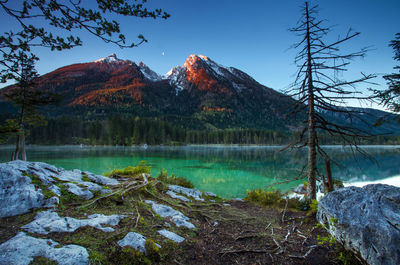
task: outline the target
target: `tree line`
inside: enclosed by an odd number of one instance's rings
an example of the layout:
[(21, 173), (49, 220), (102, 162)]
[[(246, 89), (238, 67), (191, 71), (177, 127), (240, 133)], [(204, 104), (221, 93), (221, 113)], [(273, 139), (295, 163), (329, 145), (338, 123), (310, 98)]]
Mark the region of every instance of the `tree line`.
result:
[[(248, 129), (193, 130), (175, 126), (168, 122), (158, 118), (131, 117), (115, 116), (103, 119), (85, 120), (70, 116), (65, 116), (57, 118), (49, 118), (46, 125), (38, 127), (34, 126), (27, 128), (29, 135), (27, 139), (27, 144), (47, 144), (55, 145), (74, 144), (97, 145), (120, 145), (124, 146), (141, 145), (173, 145), (196, 144), (241, 144), (246, 145), (253, 144), (276, 145), (284, 145), (289, 143), (298, 138), (299, 132), (295, 132), (276, 130)], [(359, 144), (400, 144), (400, 136), (389, 136), (382, 135), (366, 139), (361, 138)], [(344, 144), (341, 137), (334, 137), (327, 134), (320, 134), (320, 144)], [(8, 143), (13, 143), (14, 139), (10, 138)]]

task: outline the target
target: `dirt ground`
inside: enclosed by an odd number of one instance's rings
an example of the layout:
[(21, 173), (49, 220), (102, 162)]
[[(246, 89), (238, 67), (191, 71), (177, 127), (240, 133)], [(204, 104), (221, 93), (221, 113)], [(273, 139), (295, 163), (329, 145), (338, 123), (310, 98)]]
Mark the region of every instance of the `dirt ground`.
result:
[[(114, 265), (143, 264), (211, 265), (218, 264), (328, 264), (362, 264), (351, 256), (336, 243), (327, 241), (329, 235), (318, 223), (315, 218), (310, 212), (278, 207), (261, 207), (249, 202), (238, 200), (225, 201), (220, 198), (207, 198), (203, 201), (185, 202), (171, 198), (166, 193), (166, 185), (153, 178), (148, 185), (121, 196), (105, 196), (102, 200), (96, 199), (91, 203), (84, 201), (66, 201), (59, 206), (58, 213), (62, 216), (70, 216), (76, 218), (84, 218), (92, 213), (115, 214), (128, 214), (115, 228), (114, 232), (106, 233), (91, 227), (83, 227), (71, 233), (51, 233), (47, 235), (33, 234), (39, 238), (51, 238), (62, 245), (75, 244), (85, 247), (90, 255), (90, 264), (110, 264)], [(136, 231), (159, 243), (162, 247), (152, 258), (149, 254), (145, 257), (134, 251), (128, 253), (116, 243), (130, 231)], [(172, 207), (184, 213), (197, 228), (194, 230), (172, 226), (166, 227), (166, 223), (172, 221), (155, 215), (148, 204), (144, 203), (147, 198)], [(0, 244), (15, 236), (21, 230), (21, 226), (32, 221), (38, 210), (15, 217), (0, 218)], [(157, 230), (163, 227), (177, 233), (186, 239), (181, 244), (174, 243), (158, 234)], [(35, 260), (32, 264), (55, 264), (45, 263), (41, 260)], [(83, 204), (90, 205), (80, 208)]]
[[(338, 258), (341, 250), (338, 245), (318, 244), (318, 236), (327, 237), (328, 233), (320, 227), (316, 228), (317, 222), (313, 216), (308, 216), (303, 212), (286, 211), (282, 209), (260, 207), (247, 202), (237, 201), (229, 201), (227, 205), (214, 205), (214, 210), (208, 209), (207, 214), (200, 210), (197, 218), (202, 221), (198, 231), (198, 236), (194, 239), (185, 243), (182, 257), (178, 257), (173, 261), (180, 264), (259, 264), (344, 264)], [(361, 264), (353, 260), (351, 264)]]

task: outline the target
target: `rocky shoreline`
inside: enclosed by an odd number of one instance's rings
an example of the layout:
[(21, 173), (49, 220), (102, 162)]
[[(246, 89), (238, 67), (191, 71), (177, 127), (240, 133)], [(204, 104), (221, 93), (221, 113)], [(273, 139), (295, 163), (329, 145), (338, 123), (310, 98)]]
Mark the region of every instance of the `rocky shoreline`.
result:
[[(273, 264), (317, 264), (323, 260), (318, 252), (337, 253), (330, 246), (321, 244), (317, 239), (328, 231), (339, 243), (369, 264), (400, 264), (400, 188), (384, 185), (369, 185), (363, 188), (347, 187), (330, 193), (319, 200), (317, 218), (322, 227), (316, 236), (312, 217), (287, 209), (257, 209), (242, 201), (227, 202), (210, 192), (202, 192), (194, 188), (177, 185), (171, 179), (166, 183), (150, 176), (146, 170), (135, 172), (132, 176), (117, 175), (112, 178), (77, 170), (66, 170), (41, 162), (12, 161), (0, 164), (0, 215), (1, 219), (0, 264), (40, 264), (44, 261), (59, 264), (132, 264), (161, 264), (166, 263), (185, 264), (190, 260), (197, 265), (214, 255), (209, 264), (224, 264), (228, 255), (242, 255), (235, 258), (243, 264), (251, 264), (252, 260)], [(234, 227), (240, 229), (230, 242), (214, 246), (221, 249), (217, 252), (200, 243), (209, 240), (215, 242), (226, 240), (220, 235), (211, 236), (211, 232), (220, 229), (221, 233), (225, 233)], [(259, 236), (244, 233), (249, 225), (256, 229), (264, 229), (258, 232), (265, 240), (258, 242)], [(203, 258), (197, 263), (196, 258), (187, 256), (193, 251), (188, 246), (202, 253)], [(251, 244), (262, 246), (266, 241), (272, 249), (250, 249)], [(267, 223), (268, 219), (266, 213), (275, 217)], [(180, 252), (182, 257), (173, 257)], [(237, 250), (241, 243), (246, 245)], [(225, 249), (233, 243), (232, 249)], [(205, 232), (202, 239), (198, 237)], [(308, 229), (308, 233), (300, 230)]]

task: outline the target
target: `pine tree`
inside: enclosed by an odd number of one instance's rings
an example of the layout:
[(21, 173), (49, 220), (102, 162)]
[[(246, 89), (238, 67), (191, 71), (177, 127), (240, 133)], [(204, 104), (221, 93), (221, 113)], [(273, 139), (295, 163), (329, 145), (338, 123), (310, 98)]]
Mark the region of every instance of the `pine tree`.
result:
[[(384, 106), (395, 112), (400, 112), (400, 65), (398, 65), (393, 68), (399, 71), (398, 73), (394, 73), (383, 76), (383, 78), (387, 81), (388, 89), (381, 91), (375, 90), (375, 97), (377, 97)], [(395, 54), (393, 58), (400, 63), (400, 33), (397, 33), (394, 40), (391, 41), (389, 45), (393, 48)]]
[(15, 104), (19, 109), (18, 117), (15, 119), (7, 121), (13, 124), (18, 129), (17, 136), (16, 147), (15, 151), (12, 155), (12, 160), (20, 159), (22, 160), (26, 160), (25, 144), (25, 139), (27, 134), (26, 127), (27, 125), (36, 126), (45, 124), (44, 117), (38, 113), (37, 108), (44, 105), (54, 103), (58, 100), (57, 96), (51, 93), (35, 90), (35, 80), (38, 76), (38, 75), (34, 67), (35, 58), (27, 55), (22, 52), (20, 52), (18, 56), (20, 63), (13, 68), (13, 74), (18, 82), (18, 84), (8, 91), (5, 95), (7, 99)]

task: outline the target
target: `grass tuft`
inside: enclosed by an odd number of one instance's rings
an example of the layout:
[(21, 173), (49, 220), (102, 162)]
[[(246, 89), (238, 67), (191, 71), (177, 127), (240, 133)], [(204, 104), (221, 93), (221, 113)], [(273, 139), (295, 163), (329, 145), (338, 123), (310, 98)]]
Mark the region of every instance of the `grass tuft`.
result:
[(194, 185), (188, 180), (182, 177), (177, 177), (173, 175), (168, 176), (167, 171), (161, 171), (158, 177), (159, 180), (167, 184), (177, 185), (188, 188), (194, 188)]
[(138, 176), (142, 174), (142, 173), (149, 174), (150, 174), (151, 167), (150, 165), (146, 165), (146, 162), (145, 161), (141, 161), (138, 166), (129, 166), (125, 168), (121, 169), (115, 169), (110, 172), (108, 172), (103, 174), (104, 176), (113, 177), (119, 176), (122, 177), (129, 177), (133, 178)]

